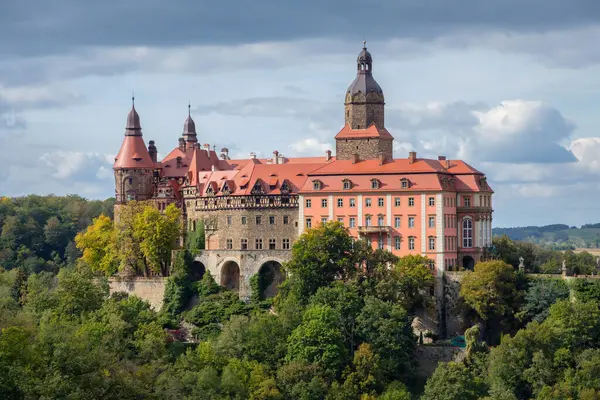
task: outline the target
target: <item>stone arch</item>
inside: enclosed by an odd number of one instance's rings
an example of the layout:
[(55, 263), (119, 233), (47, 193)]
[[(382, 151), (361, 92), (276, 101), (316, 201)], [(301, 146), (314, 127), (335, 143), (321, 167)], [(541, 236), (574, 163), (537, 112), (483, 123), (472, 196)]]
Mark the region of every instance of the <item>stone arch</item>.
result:
[(279, 285), (283, 282), (285, 278), (282, 272), (282, 266), (280, 262), (273, 260), (268, 260), (262, 264), (258, 271), (261, 294), (260, 293), (261, 298), (269, 298), (274, 297), (277, 293)]
[(463, 268), (469, 270), (473, 270), (475, 265), (475, 261), (472, 256), (468, 255), (467, 255), (463, 257)]
[(192, 264), (190, 272), (190, 276), (192, 281), (200, 281), (206, 272), (206, 269), (203, 263), (199, 261), (195, 260)]
[(236, 261), (232, 260), (228, 260), (223, 263), (221, 269), (221, 273), (220, 282), (222, 286), (235, 292), (239, 292), (240, 286), (240, 269), (239, 265)]

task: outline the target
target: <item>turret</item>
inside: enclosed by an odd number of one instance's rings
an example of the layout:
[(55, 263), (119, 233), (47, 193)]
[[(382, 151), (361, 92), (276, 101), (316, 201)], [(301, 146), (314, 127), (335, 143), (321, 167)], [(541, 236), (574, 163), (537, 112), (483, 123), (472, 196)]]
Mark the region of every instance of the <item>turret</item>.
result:
[(123, 204), (132, 200), (147, 200), (151, 198), (153, 191), (153, 181), (152, 177), (156, 164), (156, 148), (152, 140), (147, 149), (142, 136), (142, 132), (139, 115), (135, 109), (134, 98), (132, 98), (132, 108), (128, 114), (127, 119), (124, 138), (119, 152), (115, 158), (113, 167), (115, 178), (115, 196), (118, 204)]
[(197, 141), (198, 143), (196, 130), (195, 123), (191, 117), (191, 106), (192, 105), (188, 104), (188, 116), (184, 122), (183, 138), (187, 144), (188, 149), (195, 148)]

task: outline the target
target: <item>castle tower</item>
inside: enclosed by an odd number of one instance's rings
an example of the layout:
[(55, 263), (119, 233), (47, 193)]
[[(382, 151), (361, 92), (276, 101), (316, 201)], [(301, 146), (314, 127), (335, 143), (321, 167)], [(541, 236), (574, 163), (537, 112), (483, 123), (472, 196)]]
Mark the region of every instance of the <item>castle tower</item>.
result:
[(392, 159), (392, 144), (393, 138), (385, 128), (384, 119), (384, 107), (385, 103), (382, 89), (373, 77), (373, 59), (366, 47), (366, 42), (363, 42), (363, 48), (357, 58), (357, 75), (347, 90), (345, 98), (345, 126), (336, 137), (336, 158), (340, 160), (356, 159), (363, 160), (379, 158), (386, 159)]
[(184, 122), (184, 126), (183, 137), (186, 143), (186, 147), (189, 149), (195, 147), (198, 142), (196, 130), (195, 123), (191, 117), (191, 107), (188, 103), (188, 117)]
[(115, 194), (117, 204), (124, 204), (129, 201), (136, 200), (141, 201), (150, 199), (153, 193), (153, 172), (157, 165), (150, 152), (155, 156), (156, 149), (152, 140), (150, 143), (150, 149), (147, 148), (142, 137), (142, 133), (139, 115), (135, 109), (134, 98), (132, 98), (132, 108), (128, 115), (124, 138), (119, 152), (115, 158), (113, 166), (115, 178)]

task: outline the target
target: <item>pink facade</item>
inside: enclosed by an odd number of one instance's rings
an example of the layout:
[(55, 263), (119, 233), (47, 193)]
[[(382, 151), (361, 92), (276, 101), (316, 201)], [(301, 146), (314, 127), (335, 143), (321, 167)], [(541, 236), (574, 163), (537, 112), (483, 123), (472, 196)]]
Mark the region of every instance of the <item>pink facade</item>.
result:
[(491, 190), (483, 174), (460, 160), (446, 160), (442, 157), (437, 160), (417, 158), (415, 153), (411, 153), (408, 158), (391, 160), (381, 163), (375, 160), (356, 161), (335, 161), (320, 169), (310, 173), (301, 193), (299, 204), (301, 218), (304, 222), (299, 228), (299, 233), (324, 221), (339, 221), (349, 228), (351, 235), (369, 240), (374, 248), (386, 249), (397, 255), (420, 254), (429, 257), (439, 273), (460, 267), (470, 268), (484, 256), (485, 250), (491, 243)]

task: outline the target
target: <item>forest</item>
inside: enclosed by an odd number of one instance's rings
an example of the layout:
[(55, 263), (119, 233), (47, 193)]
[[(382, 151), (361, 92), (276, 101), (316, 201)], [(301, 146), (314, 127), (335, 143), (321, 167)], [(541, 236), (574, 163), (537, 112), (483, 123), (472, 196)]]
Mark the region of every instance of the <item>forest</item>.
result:
[[(19, 246), (40, 243), (29, 255), (40, 259), (34, 264), (26, 257), (3, 258), (0, 273), (0, 396), (9, 399), (91, 398), (114, 399), (404, 399), (597, 399), (600, 395), (600, 283), (595, 279), (574, 279), (567, 282), (558, 275), (530, 275), (518, 270), (518, 259), (532, 245), (496, 238), (496, 259), (476, 264), (475, 270), (463, 272), (458, 313), (464, 317), (466, 346), (463, 358), (440, 364), (428, 380), (419, 374), (418, 346), (449, 346), (444, 339), (429, 344), (414, 333), (410, 323), (420, 310), (432, 308), (434, 276), (425, 258), (418, 255), (399, 258), (352, 239), (345, 228), (335, 221), (307, 231), (293, 244), (291, 260), (284, 265), (287, 277), (275, 298), (264, 299), (260, 289), (268, 283), (253, 278), (253, 298), (248, 302), (239, 301), (238, 295), (217, 285), (211, 275), (195, 276), (190, 251), (179, 251), (169, 271), (163, 309), (155, 310), (139, 298), (121, 293), (109, 294), (105, 276), (119, 269), (124, 257), (121, 245), (140, 258), (137, 273), (151, 273), (152, 257), (161, 255), (161, 244), (137, 233), (156, 225), (169, 229), (173, 219), (141, 210), (136, 218), (126, 219), (132, 231), (118, 241), (100, 206), (88, 207), (83, 199), (72, 199), (80, 204), (78, 218), (89, 218), (88, 225), (72, 229), (59, 246), (51, 247), (41, 235), (35, 240), (18, 235)], [(2, 222), (14, 215), (21, 224), (29, 220), (26, 209), (48, 210), (43, 201), (3, 200)], [(62, 224), (75, 218), (67, 212), (69, 201), (49, 198), (59, 216), (40, 212), (36, 224), (44, 227), (53, 216)], [(548, 254), (533, 248), (526, 264), (547, 263)], [(101, 241), (92, 240), (102, 226)], [(75, 247), (69, 257), (65, 247)]]

